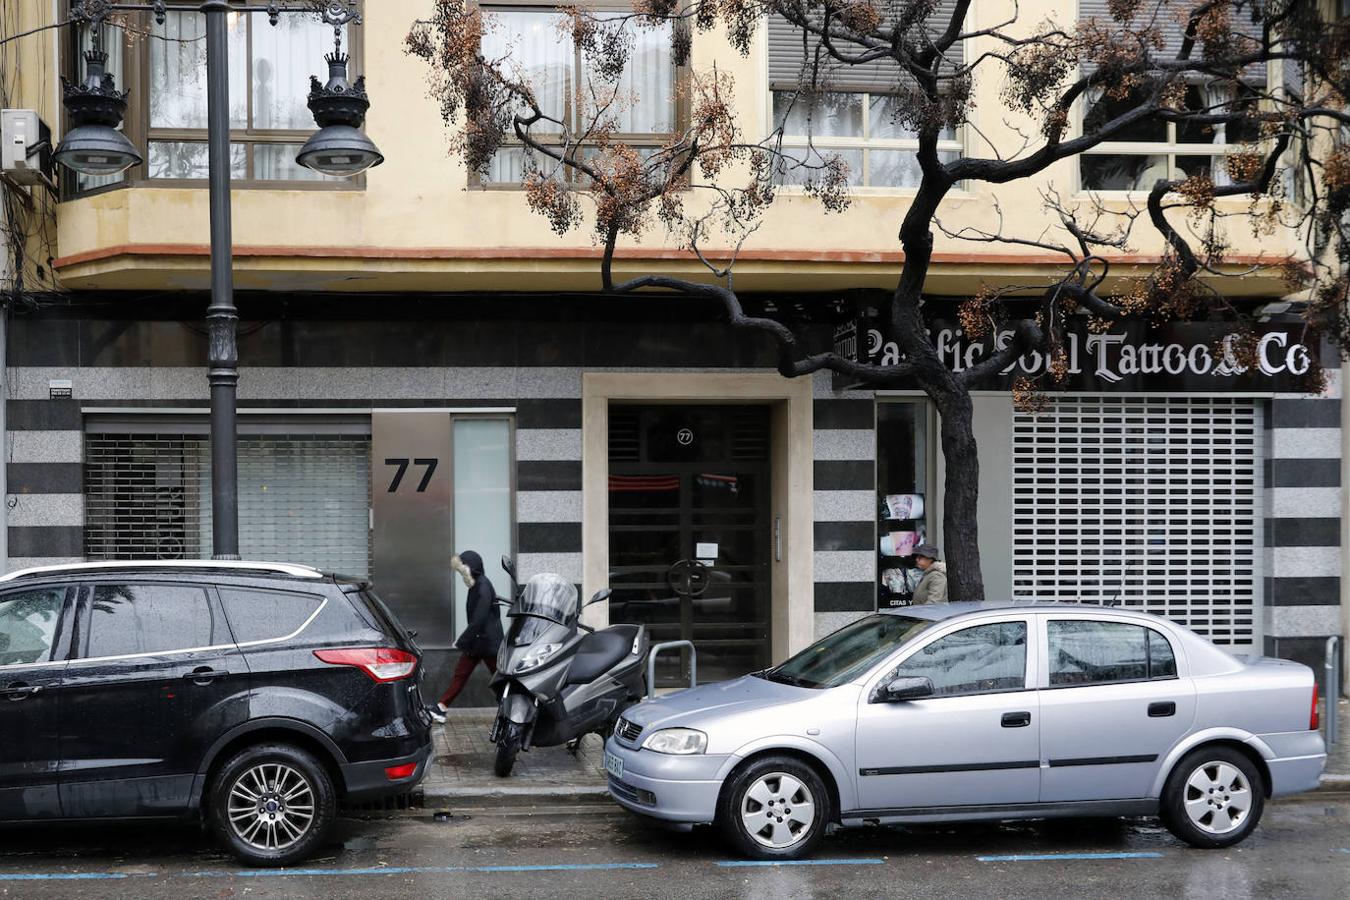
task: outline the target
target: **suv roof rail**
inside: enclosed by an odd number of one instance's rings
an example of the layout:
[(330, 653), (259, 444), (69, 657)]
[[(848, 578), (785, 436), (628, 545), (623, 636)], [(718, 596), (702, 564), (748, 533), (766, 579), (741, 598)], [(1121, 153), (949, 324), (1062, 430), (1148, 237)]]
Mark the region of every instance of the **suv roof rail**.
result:
[(215, 570), (265, 572), (304, 578), (320, 578), (324, 576), (319, 570), (309, 566), (283, 563), (229, 560), (134, 560), (110, 561), (84, 562), (25, 568), (0, 576), (0, 583), (47, 574), (145, 569), (156, 570)]

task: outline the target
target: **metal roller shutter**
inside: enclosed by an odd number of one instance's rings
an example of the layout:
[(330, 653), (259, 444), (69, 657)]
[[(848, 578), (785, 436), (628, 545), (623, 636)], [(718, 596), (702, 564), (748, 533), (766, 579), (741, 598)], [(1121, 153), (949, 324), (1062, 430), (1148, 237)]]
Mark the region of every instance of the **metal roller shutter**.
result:
[[(1184, 23), (1197, 4), (1191, 0), (1150, 0), (1143, 3), (1128, 24), (1135, 29), (1147, 27), (1150, 23), (1156, 25), (1163, 39), (1163, 48), (1154, 52), (1157, 60), (1175, 58), (1180, 50), (1185, 31)], [(1122, 27), (1112, 18), (1109, 8), (1109, 0), (1079, 0), (1079, 20), (1095, 19), (1112, 30)], [(1250, 21), (1250, 11), (1234, 12), (1233, 25), (1235, 31), (1259, 39), (1262, 29)], [(1266, 64), (1249, 66), (1243, 74), (1245, 79), (1264, 82), (1266, 78)], [(1203, 46), (1197, 42), (1189, 58), (1197, 60), (1203, 58)], [(1085, 65), (1087, 72), (1095, 67)], [(1254, 50), (1257, 44), (1248, 45)]]
[[(356, 576), (370, 573), (369, 438), (360, 436), (269, 435), (240, 437), (238, 453), (241, 557), (301, 563)], [(85, 490), (86, 496), (85, 552), (88, 559), (150, 559), (203, 558), (211, 556), (210, 456), (208, 442), (199, 435), (94, 433), (86, 436)]]
[[(814, 35), (806, 35), (779, 15), (770, 13), (767, 26), (768, 70), (771, 90), (795, 90), (815, 60), (819, 39)], [(893, 61), (880, 61), (869, 64), (852, 66), (835, 61), (822, 51), (818, 83), (829, 90), (852, 92), (892, 93), (899, 89), (903, 78), (912, 85)], [(936, 8), (926, 22), (927, 32), (934, 38), (946, 28), (955, 9), (955, 0), (937, 0)], [(906, 4), (881, 2), (878, 6), (882, 16), (893, 22)], [(810, 4), (809, 8), (819, 12), (824, 8), (818, 4)]]
[(1039, 415), (1014, 413), (1013, 456), (1014, 595), (1021, 598), (1124, 605), (1164, 615), (1225, 646), (1244, 652), (1260, 646), (1261, 547), (1261, 409), (1257, 401), (1242, 398), (1081, 396), (1057, 398)]

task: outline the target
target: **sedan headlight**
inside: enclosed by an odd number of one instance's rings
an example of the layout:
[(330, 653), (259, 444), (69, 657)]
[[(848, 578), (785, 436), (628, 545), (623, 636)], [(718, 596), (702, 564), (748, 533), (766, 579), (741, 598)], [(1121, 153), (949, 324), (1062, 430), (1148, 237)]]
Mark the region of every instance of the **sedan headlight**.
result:
[(643, 748), (660, 753), (676, 755), (691, 755), (704, 753), (708, 742), (706, 734), (697, 730), (685, 728), (669, 728), (655, 731), (643, 743)]
[(539, 667), (556, 653), (562, 647), (561, 643), (555, 643), (551, 642), (531, 647), (517, 665), (515, 671), (520, 673), (532, 670)]

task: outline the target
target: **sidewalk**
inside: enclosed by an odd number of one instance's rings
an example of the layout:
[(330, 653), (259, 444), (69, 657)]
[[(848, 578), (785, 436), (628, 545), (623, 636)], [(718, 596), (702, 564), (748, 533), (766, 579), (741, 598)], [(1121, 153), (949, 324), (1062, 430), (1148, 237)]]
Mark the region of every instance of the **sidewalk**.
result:
[[(519, 755), (510, 778), (497, 778), (492, 771), (495, 748), (487, 739), (494, 712), (490, 709), (451, 709), (445, 726), (436, 728), (433, 762), (421, 787), (426, 808), (453, 803), (455, 807), (563, 805), (603, 801), (607, 796), (602, 767), (602, 742), (594, 734), (585, 738), (576, 756), (561, 747), (532, 749)], [(1328, 758), (1322, 786), (1324, 790), (1350, 791), (1350, 700), (1339, 701), (1340, 737)]]
[(602, 741), (595, 735), (586, 736), (575, 756), (562, 747), (534, 748), (519, 754), (510, 778), (498, 778), (493, 773), (495, 747), (487, 739), (495, 713), (493, 709), (450, 709), (446, 724), (435, 728), (435, 749), (432, 762), (421, 788), (426, 808), (451, 803), (458, 807), (551, 804), (572, 804), (600, 801), (608, 797), (602, 770)]

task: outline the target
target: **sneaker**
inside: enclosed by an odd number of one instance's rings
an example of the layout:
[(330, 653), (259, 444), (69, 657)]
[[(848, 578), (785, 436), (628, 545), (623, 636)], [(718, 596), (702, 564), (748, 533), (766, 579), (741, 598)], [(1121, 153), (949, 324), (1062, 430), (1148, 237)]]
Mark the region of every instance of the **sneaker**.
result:
[(447, 718), (445, 712), (437, 705), (433, 705), (424, 707), (428, 715), (435, 724), (444, 724)]

